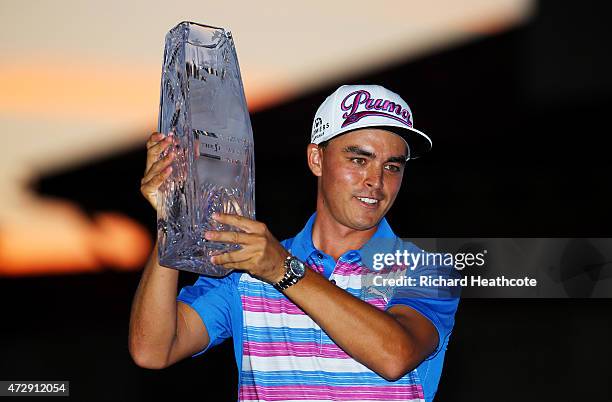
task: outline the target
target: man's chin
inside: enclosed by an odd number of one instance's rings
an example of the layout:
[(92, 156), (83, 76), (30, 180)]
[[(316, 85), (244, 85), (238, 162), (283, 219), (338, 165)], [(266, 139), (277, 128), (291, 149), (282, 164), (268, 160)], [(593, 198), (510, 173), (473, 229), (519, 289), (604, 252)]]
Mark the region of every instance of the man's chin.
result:
[(377, 215), (375, 216), (361, 217), (351, 220), (351, 226), (353, 229), (363, 231), (371, 229), (377, 226), (382, 219), (382, 216)]

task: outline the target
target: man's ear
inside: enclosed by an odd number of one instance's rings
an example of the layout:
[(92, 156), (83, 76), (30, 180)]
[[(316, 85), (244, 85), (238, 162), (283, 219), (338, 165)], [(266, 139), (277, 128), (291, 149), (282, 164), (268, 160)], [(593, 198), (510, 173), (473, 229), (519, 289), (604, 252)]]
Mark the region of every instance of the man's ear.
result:
[(312, 143), (307, 146), (307, 157), (308, 165), (311, 171), (315, 176), (320, 177), (322, 174), (322, 156), (323, 150), (315, 144)]

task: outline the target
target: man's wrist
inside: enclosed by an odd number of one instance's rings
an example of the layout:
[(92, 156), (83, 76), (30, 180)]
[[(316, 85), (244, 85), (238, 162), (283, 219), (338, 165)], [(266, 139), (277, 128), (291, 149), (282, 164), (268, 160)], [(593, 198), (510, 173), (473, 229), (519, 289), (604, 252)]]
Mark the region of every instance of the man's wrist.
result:
[(275, 278), (271, 282), (271, 284), (275, 284), (281, 281), (284, 277), (286, 273), (285, 262), (286, 258), (290, 255), (287, 252), (280, 261), (280, 263), (276, 265), (276, 274)]
[(305, 264), (290, 254), (288, 254), (283, 263), (285, 273), (279, 281), (271, 284), (278, 290), (282, 291), (294, 285), (298, 282), (303, 278), (305, 274), (306, 268)]

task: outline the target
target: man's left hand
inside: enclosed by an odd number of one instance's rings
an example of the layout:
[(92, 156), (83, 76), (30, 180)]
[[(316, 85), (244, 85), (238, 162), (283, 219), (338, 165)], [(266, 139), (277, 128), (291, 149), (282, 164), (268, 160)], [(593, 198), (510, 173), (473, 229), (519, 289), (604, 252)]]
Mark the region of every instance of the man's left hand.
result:
[(273, 235), (268, 231), (266, 224), (238, 215), (215, 213), (212, 218), (217, 222), (233, 226), (245, 232), (223, 231), (205, 231), (205, 238), (212, 241), (239, 244), (243, 248), (239, 250), (225, 253), (211, 257), (211, 263), (225, 267), (244, 270), (257, 277), (269, 283), (275, 283), (281, 280), (285, 274), (284, 261), (289, 254)]

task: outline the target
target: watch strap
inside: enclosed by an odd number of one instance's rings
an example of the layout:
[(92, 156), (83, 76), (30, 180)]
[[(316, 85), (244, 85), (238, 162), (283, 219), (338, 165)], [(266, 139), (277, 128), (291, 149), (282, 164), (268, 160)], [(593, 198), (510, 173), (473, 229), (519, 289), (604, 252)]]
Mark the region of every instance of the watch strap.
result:
[(292, 260), (297, 258), (289, 254), (284, 261), (283, 265), (285, 269), (285, 274), (281, 280), (273, 284), (276, 289), (280, 291), (284, 290), (293, 285), (297, 283), (303, 276), (298, 276), (294, 274), (289, 265)]

